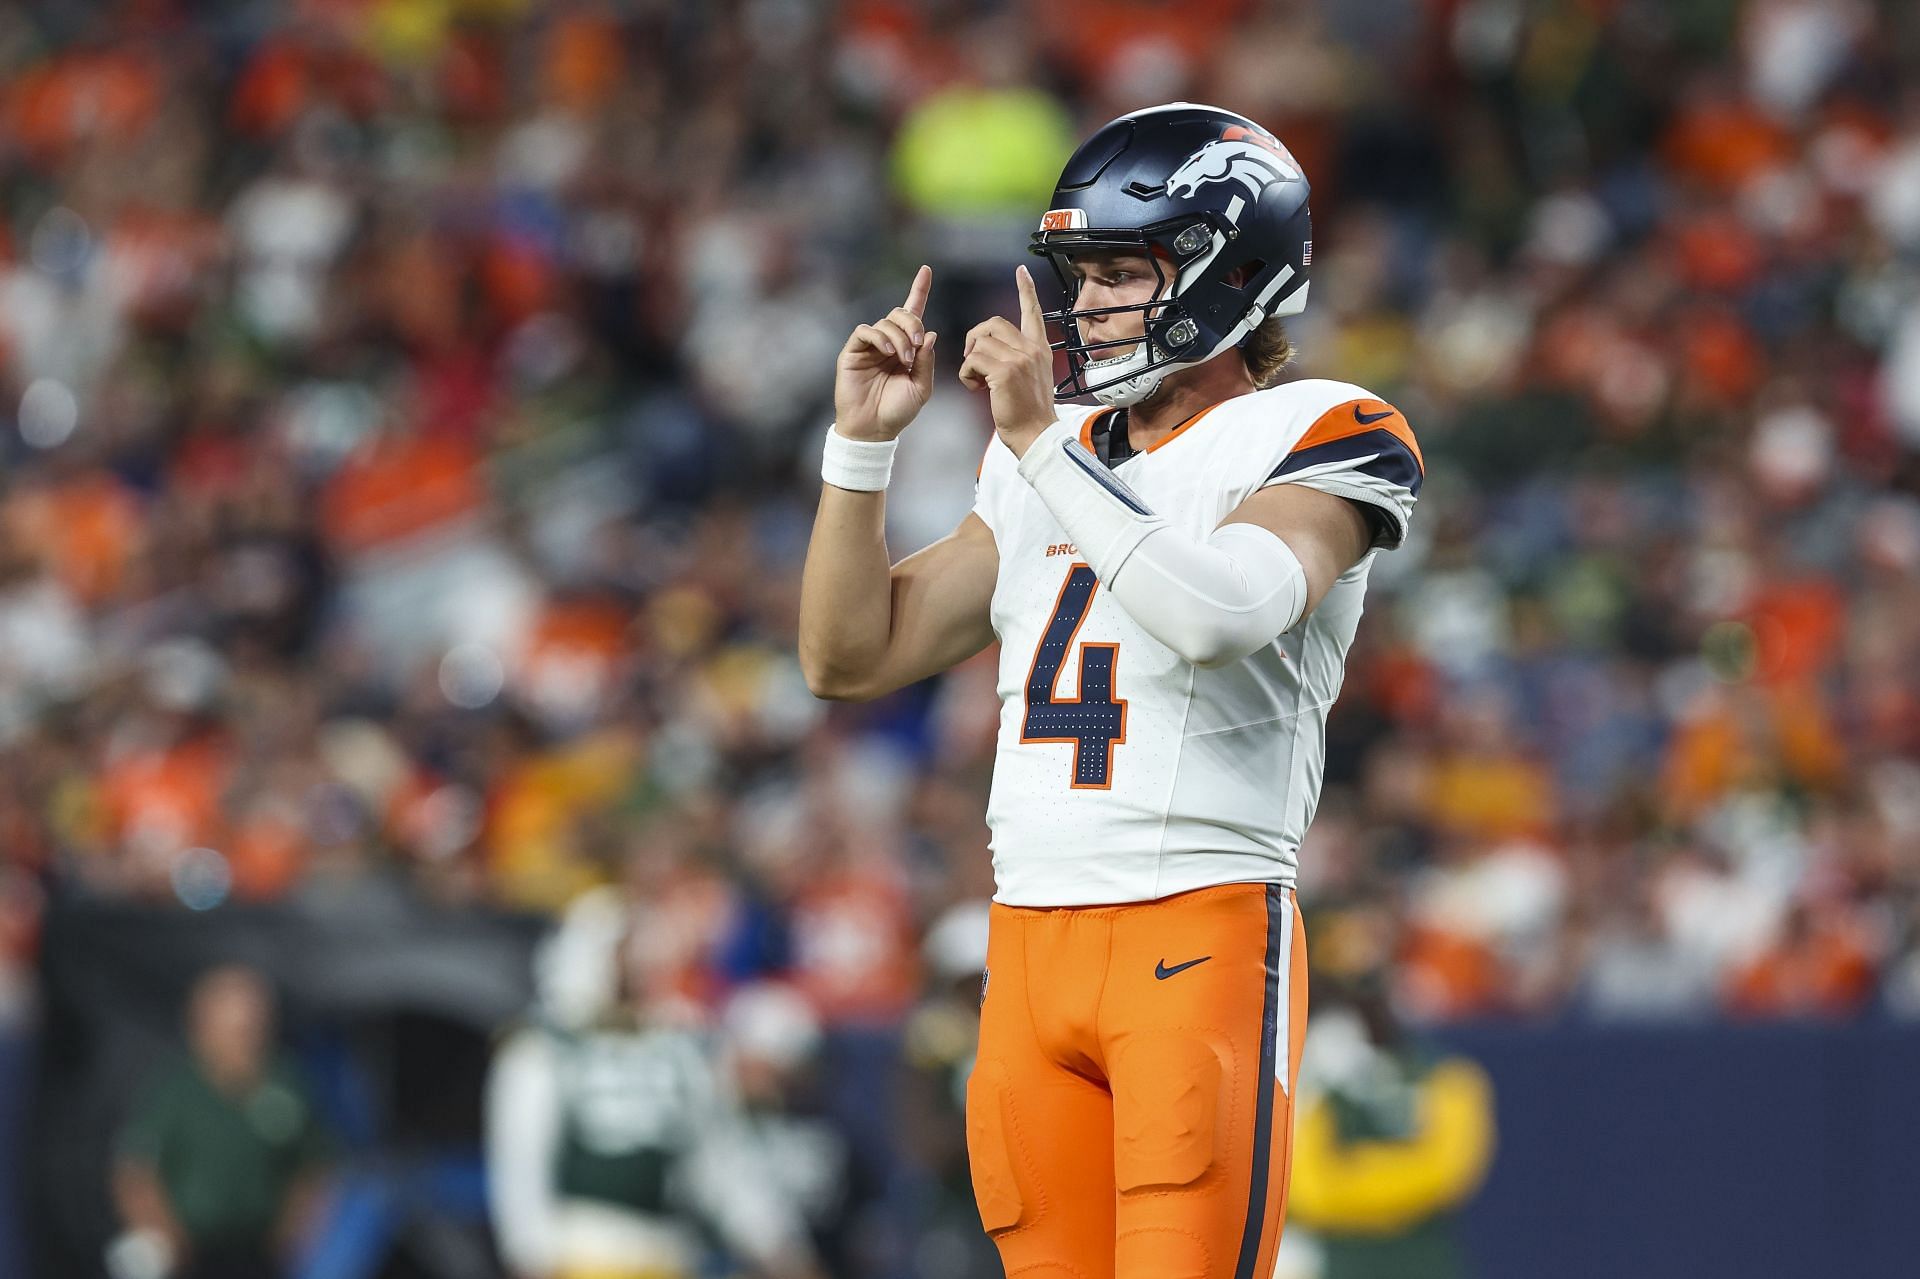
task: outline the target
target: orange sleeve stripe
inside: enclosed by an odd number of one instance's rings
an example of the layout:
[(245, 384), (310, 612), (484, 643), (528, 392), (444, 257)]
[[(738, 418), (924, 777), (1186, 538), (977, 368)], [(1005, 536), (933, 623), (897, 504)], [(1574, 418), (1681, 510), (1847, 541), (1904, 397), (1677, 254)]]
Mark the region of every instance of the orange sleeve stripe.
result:
[[(1404, 416), (1394, 407), (1380, 400), (1362, 399), (1345, 402), (1324, 412), (1294, 446), (1296, 452), (1374, 430), (1387, 430), (1407, 446), (1425, 476), (1424, 458), (1419, 445)], [(1371, 415), (1383, 412), (1388, 416), (1365, 422), (1359, 421), (1359, 415)]]

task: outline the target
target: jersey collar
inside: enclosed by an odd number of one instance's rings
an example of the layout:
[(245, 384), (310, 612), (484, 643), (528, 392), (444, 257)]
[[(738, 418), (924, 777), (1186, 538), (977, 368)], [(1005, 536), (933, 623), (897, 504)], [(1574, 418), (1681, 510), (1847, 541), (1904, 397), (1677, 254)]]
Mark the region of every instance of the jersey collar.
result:
[(1127, 410), (1123, 408), (1107, 408), (1089, 415), (1082, 425), (1081, 442), (1107, 467), (1112, 468), (1140, 454), (1154, 452), (1192, 428), (1225, 401), (1221, 401), (1200, 410), (1178, 425), (1166, 437), (1142, 450), (1134, 449), (1127, 439)]

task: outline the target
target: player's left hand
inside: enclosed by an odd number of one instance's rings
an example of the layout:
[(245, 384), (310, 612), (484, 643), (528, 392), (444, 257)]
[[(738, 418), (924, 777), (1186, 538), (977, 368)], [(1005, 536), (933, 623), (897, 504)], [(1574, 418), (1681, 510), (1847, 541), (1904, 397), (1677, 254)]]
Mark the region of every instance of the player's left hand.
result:
[(1022, 456), (1032, 440), (1056, 420), (1052, 353), (1035, 284), (1025, 266), (1015, 269), (1020, 305), (1019, 327), (1003, 317), (993, 317), (974, 327), (967, 336), (958, 377), (969, 390), (987, 389), (996, 430), (1016, 457)]

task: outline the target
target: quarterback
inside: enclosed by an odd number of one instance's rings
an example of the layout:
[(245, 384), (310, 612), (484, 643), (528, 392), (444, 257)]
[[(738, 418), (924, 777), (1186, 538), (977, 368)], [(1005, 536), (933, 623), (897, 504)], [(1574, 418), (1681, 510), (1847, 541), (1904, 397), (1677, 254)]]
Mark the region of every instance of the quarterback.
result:
[(825, 443), (823, 491), (803, 579), (799, 654), (811, 687), (825, 698), (870, 699), (954, 665), (999, 640), (1000, 725), (988, 815), (996, 876), (979, 1050), (967, 1097), (968, 1142), (977, 1206), (1011, 1276), (1053, 1279), (1265, 1279), (1273, 1272), (1289, 1174), (1295, 1070), (1305, 1023), (1305, 942), (1292, 897), (1298, 850), (1319, 798), (1326, 715), (1340, 688), (1374, 553), (1402, 543), (1424, 465), (1403, 415), (1359, 386), (1333, 381), (1278, 381), (1290, 351), (1281, 321), (1305, 308), (1312, 254), (1307, 181), (1285, 146), (1252, 120), (1215, 108), (1179, 102), (1123, 116), (1100, 129), (1069, 159), (1030, 248), (1058, 274), (1066, 308), (1047, 315), (1026, 269), (1015, 272), (1021, 314), (976, 325), (959, 353), (961, 383), (988, 396), (994, 425), (972, 511), (949, 537), (890, 566), (881, 505), (895, 441), (930, 395), (937, 337), (922, 322), (932, 274), (921, 267), (902, 306), (854, 330), (837, 361), (836, 420)]

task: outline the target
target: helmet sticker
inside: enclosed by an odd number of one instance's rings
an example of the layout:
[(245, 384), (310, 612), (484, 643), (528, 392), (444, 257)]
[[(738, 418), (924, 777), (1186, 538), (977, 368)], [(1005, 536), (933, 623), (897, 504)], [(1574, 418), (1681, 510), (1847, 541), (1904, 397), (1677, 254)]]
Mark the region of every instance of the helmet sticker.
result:
[(1218, 182), (1238, 182), (1255, 201), (1267, 187), (1277, 182), (1302, 180), (1303, 175), (1291, 156), (1277, 141), (1239, 126), (1227, 128), (1221, 138), (1205, 143), (1190, 155), (1173, 171), (1167, 182), (1168, 194), (1178, 197), (1192, 196), (1203, 186)]
[(1088, 226), (1088, 217), (1085, 209), (1075, 208), (1063, 208), (1050, 210), (1043, 214), (1039, 228), (1041, 232), (1069, 230), (1085, 230)]

